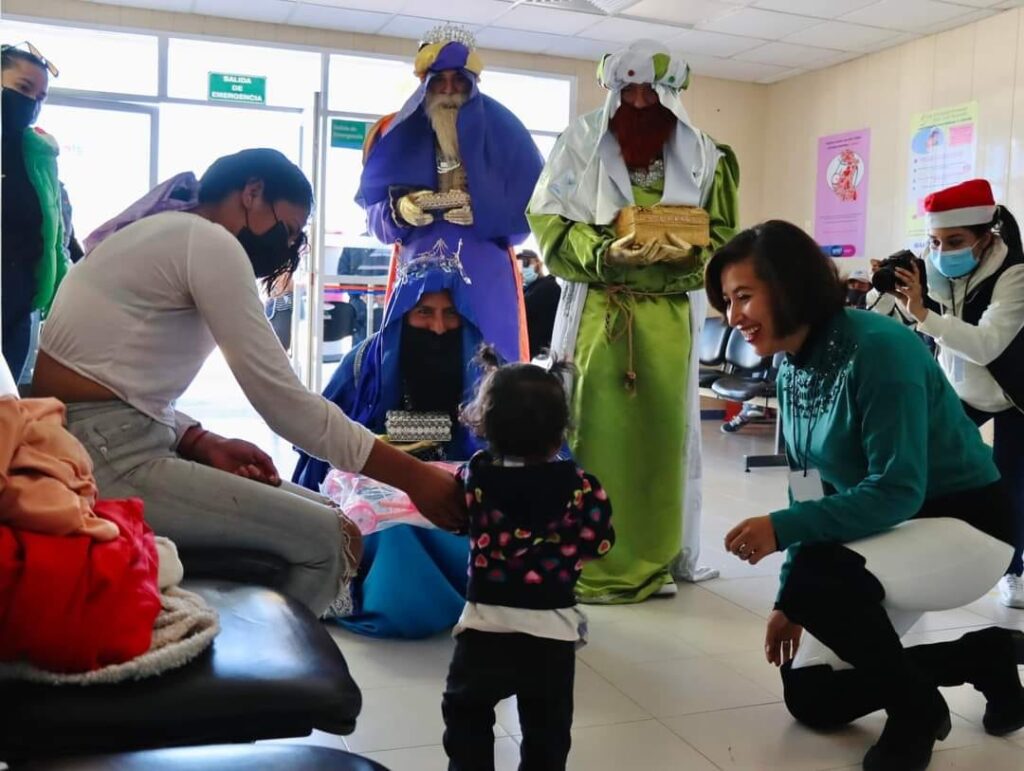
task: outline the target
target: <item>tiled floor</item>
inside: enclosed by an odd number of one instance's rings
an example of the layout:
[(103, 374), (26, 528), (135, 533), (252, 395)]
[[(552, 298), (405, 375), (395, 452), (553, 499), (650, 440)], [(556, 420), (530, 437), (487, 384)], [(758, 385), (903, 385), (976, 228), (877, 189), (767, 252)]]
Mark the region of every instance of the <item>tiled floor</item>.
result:
[[(821, 735), (796, 726), (784, 707), (778, 673), (762, 659), (763, 625), (774, 595), (779, 558), (753, 568), (727, 557), (719, 545), (725, 532), (740, 518), (770, 510), (785, 502), (785, 473), (776, 469), (742, 473), (742, 453), (768, 451), (769, 431), (757, 429), (749, 435), (724, 436), (710, 423), (705, 426), (705, 467), (704, 562), (721, 569), (724, 577), (704, 584), (681, 586), (679, 596), (625, 607), (589, 607), (591, 641), (578, 656), (576, 708), (570, 769), (581, 771), (666, 771), (854, 769), (883, 726), (884, 717), (880, 712), (837, 734)], [(377, 641), (331, 629), (366, 697), (357, 731), (345, 740), (346, 745), (396, 771), (439, 771), (446, 768), (439, 704), (452, 643), (444, 636), (421, 642)], [(979, 726), (984, 701), (969, 687), (944, 690), (954, 716), (954, 731), (937, 749), (931, 769), (1024, 770), (1024, 734), (1007, 740), (988, 737)], [(992, 622), (1024, 628), (1024, 612), (1002, 609), (991, 595), (966, 608), (928, 615), (911, 633), (910, 643), (945, 640)], [(518, 723), (513, 704), (499, 705), (495, 748), (498, 771), (516, 770)], [(306, 740), (337, 745), (337, 738), (318, 735)]]
[[(769, 451), (770, 430), (759, 428), (733, 436), (721, 435), (713, 422), (705, 424), (704, 562), (720, 569), (723, 577), (705, 584), (681, 586), (678, 596), (634, 606), (588, 608), (592, 641), (579, 653), (571, 769), (582, 771), (666, 771), (855, 769), (884, 724), (881, 712), (839, 733), (822, 736), (797, 726), (785, 710), (777, 672), (762, 660), (763, 624), (775, 592), (779, 556), (752, 567), (726, 556), (720, 545), (725, 532), (739, 519), (771, 510), (785, 502), (785, 472), (776, 469), (742, 473), (742, 453)], [(365, 696), (356, 733), (344, 739), (320, 733), (299, 741), (348, 748), (375, 759), (393, 771), (439, 771), (447, 766), (441, 742), (440, 697), (453, 643), (445, 636), (418, 642), (372, 640), (330, 628)], [(979, 726), (984, 701), (969, 686), (944, 691), (954, 715), (954, 730), (935, 755), (931, 768), (1024, 771), (1024, 732), (1005, 740), (988, 737)], [(951, 639), (971, 628), (995, 622), (1024, 629), (1024, 611), (1006, 610), (990, 595), (965, 608), (928, 615), (907, 637), (913, 643)], [(512, 703), (499, 705), (495, 749), (498, 771), (512, 771), (518, 764), (518, 723)], [(271, 450), (286, 472), (290, 457), (287, 445), (260, 434), (242, 406), (227, 416), (219, 406), (220, 421), (205, 421), (216, 429), (237, 430)], [(192, 413), (203, 419), (201, 405), (191, 404)]]

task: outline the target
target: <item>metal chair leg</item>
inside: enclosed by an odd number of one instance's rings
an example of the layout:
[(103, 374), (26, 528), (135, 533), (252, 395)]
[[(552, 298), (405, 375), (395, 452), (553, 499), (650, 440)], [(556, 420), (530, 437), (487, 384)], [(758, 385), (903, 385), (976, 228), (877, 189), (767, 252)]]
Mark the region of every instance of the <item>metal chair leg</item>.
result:
[(788, 467), (788, 460), (783, 447), (781, 428), (781, 416), (776, 413), (775, 438), (775, 453), (771, 455), (745, 455), (745, 472), (749, 473), (752, 468), (767, 468)]

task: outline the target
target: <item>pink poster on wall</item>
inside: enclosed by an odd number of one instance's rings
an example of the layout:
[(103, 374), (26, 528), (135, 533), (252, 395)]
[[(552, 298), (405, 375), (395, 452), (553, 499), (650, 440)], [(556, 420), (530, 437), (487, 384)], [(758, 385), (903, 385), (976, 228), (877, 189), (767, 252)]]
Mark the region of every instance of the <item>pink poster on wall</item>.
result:
[(867, 211), (868, 169), (870, 146), (870, 129), (862, 129), (818, 138), (818, 153), (814, 229), (814, 237), (828, 255), (835, 257), (865, 257), (865, 242)]

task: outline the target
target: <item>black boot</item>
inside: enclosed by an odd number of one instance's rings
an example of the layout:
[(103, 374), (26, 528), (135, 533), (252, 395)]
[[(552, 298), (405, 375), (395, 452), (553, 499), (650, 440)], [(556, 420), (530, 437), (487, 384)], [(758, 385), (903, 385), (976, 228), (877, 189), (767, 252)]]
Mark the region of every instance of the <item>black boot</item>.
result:
[(965, 652), (972, 657), (972, 674), (968, 681), (986, 697), (987, 703), (983, 723), (986, 733), (997, 736), (1003, 736), (1024, 727), (1024, 690), (1020, 682), (1017, 666), (1024, 663), (1024, 632), (992, 627), (964, 635)]
[(1024, 632), (996, 627), (991, 627), (971, 632), (954, 641), (916, 646), (907, 650), (908, 655), (918, 669), (926, 674), (936, 686), (953, 687), (969, 683), (986, 697), (987, 703), (983, 724), (987, 732), (993, 735), (1002, 736), (1024, 727), (1024, 689), (1021, 685), (1017, 666), (1024, 663)]
[(951, 729), (948, 708), (927, 668), (920, 667), (903, 647), (882, 604), (886, 593), (880, 582), (866, 567), (862, 556), (839, 544), (803, 545), (792, 561), (789, 575), (780, 595), (778, 606), (792, 622), (800, 625), (856, 669), (877, 695), (878, 704), (886, 709), (889, 717), (881, 737), (864, 758), (863, 768), (869, 771), (915, 771), (927, 768), (935, 741), (946, 737)]
[(863, 771), (923, 771), (930, 765), (934, 743), (945, 739), (951, 731), (951, 719), (947, 705), (936, 688), (921, 690), (915, 704), (909, 700), (899, 709), (889, 709), (889, 716), (878, 742), (870, 748), (863, 760)]

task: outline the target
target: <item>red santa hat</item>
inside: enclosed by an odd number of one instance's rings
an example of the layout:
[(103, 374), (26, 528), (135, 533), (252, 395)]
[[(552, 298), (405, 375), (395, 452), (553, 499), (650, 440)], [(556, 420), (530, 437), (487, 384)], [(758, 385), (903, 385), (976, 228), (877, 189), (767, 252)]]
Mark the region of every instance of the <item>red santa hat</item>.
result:
[(993, 220), (997, 208), (989, 182), (983, 179), (973, 179), (931, 194), (926, 197), (924, 204), (929, 229), (939, 228), (962, 227), (987, 224)]

